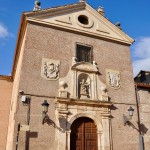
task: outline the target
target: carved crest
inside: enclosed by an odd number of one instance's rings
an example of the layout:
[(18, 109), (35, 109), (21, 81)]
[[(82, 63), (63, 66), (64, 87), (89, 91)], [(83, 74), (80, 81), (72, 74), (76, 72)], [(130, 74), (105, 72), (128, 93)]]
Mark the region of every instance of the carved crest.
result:
[(57, 80), (59, 77), (59, 73), (60, 61), (58, 60), (49, 59), (45, 58), (42, 58), (42, 62), (41, 75), (44, 79), (49, 80)]
[(112, 87), (115, 89), (119, 89), (120, 87), (120, 72), (115, 70), (107, 70), (107, 83)]

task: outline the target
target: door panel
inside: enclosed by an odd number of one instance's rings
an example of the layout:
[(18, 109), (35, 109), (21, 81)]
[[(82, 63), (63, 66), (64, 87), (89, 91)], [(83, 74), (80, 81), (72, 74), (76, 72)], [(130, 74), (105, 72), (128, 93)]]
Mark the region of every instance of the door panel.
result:
[(92, 120), (88, 118), (81, 117), (74, 121), (74, 122), (71, 127), (70, 146), (70, 150), (97, 150), (97, 131), (96, 126), (93, 121), (94, 120)]

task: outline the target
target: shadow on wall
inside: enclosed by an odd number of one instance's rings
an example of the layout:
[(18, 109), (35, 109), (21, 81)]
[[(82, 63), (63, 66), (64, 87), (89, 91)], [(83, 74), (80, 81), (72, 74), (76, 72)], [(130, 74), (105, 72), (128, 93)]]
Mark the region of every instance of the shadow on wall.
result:
[(49, 116), (46, 116), (44, 123), (46, 123), (50, 126), (52, 126), (57, 129), (61, 132), (63, 132), (63, 133), (67, 131), (66, 126), (68, 123), (67, 119), (63, 116), (59, 117), (59, 119), (60, 127), (58, 127), (54, 121), (49, 118)]
[(26, 144), (25, 150), (29, 150), (30, 137), (31, 138), (38, 138), (38, 132), (32, 132), (28, 131), (30, 132), (26, 132), (26, 142), (25, 146)]
[[(63, 116), (59, 117), (59, 119), (60, 127), (57, 126), (54, 121), (49, 118), (49, 116), (46, 116), (45, 120), (44, 121), (44, 125), (45, 123), (48, 124), (50, 126), (52, 126), (57, 129), (61, 132), (65, 133), (67, 131), (66, 126), (68, 122), (67, 121), (65, 117)], [(25, 150), (29, 150), (30, 139), (33, 138), (38, 138), (38, 132), (32, 132), (28, 131), (30, 132), (26, 132), (26, 139)]]
[(143, 124), (140, 124), (140, 130), (143, 135), (147, 133), (148, 129), (149, 128), (145, 128), (147, 127)]

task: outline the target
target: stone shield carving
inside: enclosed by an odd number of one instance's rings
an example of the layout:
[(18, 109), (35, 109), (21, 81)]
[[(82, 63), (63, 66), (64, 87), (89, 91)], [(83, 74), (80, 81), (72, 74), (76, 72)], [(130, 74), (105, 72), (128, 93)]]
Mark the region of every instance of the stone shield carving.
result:
[(42, 58), (41, 74), (42, 77), (47, 80), (57, 80), (59, 78), (59, 74), (60, 62), (59, 60), (55, 60), (46, 58)]
[(120, 72), (115, 70), (108, 70), (106, 71), (107, 77), (107, 84), (109, 84), (112, 88), (117, 89), (121, 88), (120, 87)]

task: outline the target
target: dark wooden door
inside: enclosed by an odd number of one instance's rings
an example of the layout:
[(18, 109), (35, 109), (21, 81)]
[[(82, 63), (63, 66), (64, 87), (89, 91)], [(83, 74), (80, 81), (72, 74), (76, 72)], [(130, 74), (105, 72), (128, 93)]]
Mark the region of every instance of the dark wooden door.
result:
[(70, 145), (70, 150), (97, 150), (97, 131), (96, 126), (93, 121), (93, 120), (89, 119), (91, 118), (82, 117), (74, 121), (74, 122), (71, 127)]

